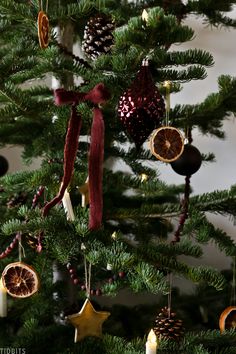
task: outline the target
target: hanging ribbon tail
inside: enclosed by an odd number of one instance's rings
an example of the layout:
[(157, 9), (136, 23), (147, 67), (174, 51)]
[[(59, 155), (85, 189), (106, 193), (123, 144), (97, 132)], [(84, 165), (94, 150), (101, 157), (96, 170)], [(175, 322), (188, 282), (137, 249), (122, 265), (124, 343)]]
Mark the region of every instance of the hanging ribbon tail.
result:
[(83, 100), (85, 96), (85, 93), (81, 93), (72, 91), (68, 91), (62, 88), (61, 88), (54, 90), (54, 101), (57, 106), (59, 106), (67, 104), (77, 104), (78, 102)]
[(104, 149), (104, 123), (102, 113), (99, 108), (94, 108), (93, 113), (93, 121), (91, 131), (91, 141), (89, 155), (89, 192), (90, 198), (89, 221), (89, 230), (96, 230), (100, 228), (102, 221), (103, 199), (102, 187), (103, 171)]
[[(78, 143), (82, 122), (81, 118), (77, 113), (76, 106), (79, 102), (86, 101), (90, 101), (96, 105), (104, 103), (110, 98), (110, 94), (103, 83), (98, 83), (92, 90), (87, 93), (83, 93), (71, 91), (67, 91), (62, 88), (54, 91), (54, 99), (56, 105), (72, 104), (71, 116), (69, 121), (65, 143), (64, 150), (64, 174), (62, 180), (61, 187), (57, 196), (45, 205), (43, 209), (43, 216), (48, 215), (50, 209), (61, 201), (64, 195), (66, 189), (70, 182), (74, 169), (74, 164), (78, 147)], [(93, 230), (100, 228), (102, 217), (102, 179), (103, 167), (104, 145), (104, 123), (101, 111), (99, 108), (95, 108), (93, 112), (93, 121), (91, 131), (91, 139), (89, 163), (89, 179), (90, 205), (89, 228)]]
[[(78, 147), (79, 136), (82, 123), (81, 117), (77, 113), (75, 102), (72, 106), (71, 115), (68, 125), (64, 148), (64, 172), (61, 187), (58, 195), (45, 205), (43, 209), (43, 216), (48, 215), (50, 209), (61, 201), (64, 195), (65, 191), (69, 184), (74, 170), (74, 164)], [(65, 97), (65, 90), (61, 90), (62, 96), (57, 95), (57, 101), (54, 101), (59, 105), (66, 103), (64, 99)], [(56, 90), (57, 94), (60, 90)], [(65, 98), (68, 99), (68, 97)]]

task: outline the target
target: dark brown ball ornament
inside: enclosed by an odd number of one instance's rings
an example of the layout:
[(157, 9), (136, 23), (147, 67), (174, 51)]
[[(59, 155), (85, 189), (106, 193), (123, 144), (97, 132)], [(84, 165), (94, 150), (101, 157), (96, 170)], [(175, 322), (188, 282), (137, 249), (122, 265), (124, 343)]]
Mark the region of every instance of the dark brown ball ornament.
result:
[(142, 64), (141, 68), (131, 86), (119, 99), (118, 112), (119, 117), (124, 126), (126, 131), (134, 142), (138, 150), (152, 132), (155, 129), (160, 126), (161, 120), (165, 115), (165, 103), (156, 86), (152, 77), (147, 60), (144, 60)]
[(176, 160), (172, 162), (171, 161), (171, 166), (174, 171), (179, 174), (185, 176), (190, 176), (198, 171), (201, 165), (202, 161), (201, 153), (199, 151), (195, 146), (188, 144), (184, 145), (184, 150), (181, 156)]
[(9, 164), (8, 166), (8, 162), (4, 156), (0, 155), (0, 177), (4, 175), (5, 175), (8, 170)]

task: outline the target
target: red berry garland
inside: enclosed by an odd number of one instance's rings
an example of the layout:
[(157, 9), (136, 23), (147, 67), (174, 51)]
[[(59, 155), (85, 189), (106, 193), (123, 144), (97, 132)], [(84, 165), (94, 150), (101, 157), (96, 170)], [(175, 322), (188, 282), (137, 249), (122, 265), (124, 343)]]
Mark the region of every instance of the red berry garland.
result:
[[(21, 236), (20, 232), (19, 234), (18, 232), (8, 247), (1, 253), (0, 254), (0, 259), (2, 259), (8, 256), (16, 246), (18, 243), (19, 239)], [(45, 188), (46, 187), (40, 186), (33, 198), (32, 204), (32, 208), (35, 208), (37, 204), (39, 199), (43, 193)], [(37, 252), (40, 253), (42, 249), (42, 245), (41, 243), (43, 234), (41, 231), (38, 237)]]
[(83, 66), (89, 69), (92, 69), (91, 65), (86, 61), (78, 56), (77, 56), (70, 51), (64, 46), (62, 44), (58, 42), (56, 42), (57, 45), (61, 53), (65, 54), (65, 55), (69, 56), (78, 63), (79, 63)]
[(48, 164), (56, 163), (61, 164), (63, 164), (63, 159), (55, 158), (50, 158), (49, 160), (48, 158), (48, 162), (47, 160)]
[[(82, 283), (77, 275), (76, 269), (70, 264), (72, 263), (68, 263), (66, 267), (70, 275), (70, 277), (74, 285), (78, 285), (82, 291), (86, 291), (86, 287), (85, 284)], [(110, 285), (111, 284), (119, 278), (121, 279), (125, 278), (126, 274), (125, 272), (121, 271), (116, 275), (115, 273), (112, 277), (111, 277), (107, 279), (107, 281)], [(99, 288), (94, 288), (90, 290), (90, 295), (93, 296), (101, 296), (102, 294), (102, 290)]]
[(35, 208), (37, 205), (39, 201), (39, 198), (43, 195), (45, 188), (44, 186), (40, 186), (33, 198), (32, 203), (32, 208)]
[(8, 256), (12, 251), (18, 243), (18, 241), (21, 235), (19, 234), (21, 233), (17, 233), (17, 234), (14, 238), (12, 242), (10, 244), (0, 255), (0, 259), (2, 259)]
[(190, 176), (186, 176), (185, 181), (185, 185), (184, 198), (182, 202), (182, 212), (179, 219), (179, 222), (177, 230), (175, 231), (174, 238), (172, 242), (172, 244), (174, 244), (178, 242), (180, 242), (180, 236), (184, 226), (186, 219), (187, 221), (188, 215), (189, 198), (190, 192)]
[[(194, 147), (191, 144), (193, 140), (192, 138), (191, 129), (189, 129), (188, 132), (187, 138), (189, 142), (189, 144), (185, 145), (185, 149), (189, 148), (191, 152), (193, 147), (194, 149), (194, 153), (196, 149), (197, 151), (197, 158), (195, 162), (194, 160), (192, 165), (191, 160), (190, 158), (190, 164), (188, 164), (189, 160), (189, 159), (185, 160), (183, 158), (185, 173), (183, 169), (181, 173), (181, 175), (185, 175), (185, 184), (184, 197), (181, 203), (182, 209), (177, 230), (175, 232), (174, 237), (172, 243), (173, 244), (180, 242), (180, 236), (183, 229), (185, 223), (188, 217), (189, 205), (189, 198), (191, 190), (190, 186), (190, 182), (191, 174), (195, 173), (200, 167), (201, 163), (201, 155), (199, 151)], [(173, 162), (171, 165), (177, 161), (180, 160), (184, 152), (183, 153), (180, 157), (180, 158)]]

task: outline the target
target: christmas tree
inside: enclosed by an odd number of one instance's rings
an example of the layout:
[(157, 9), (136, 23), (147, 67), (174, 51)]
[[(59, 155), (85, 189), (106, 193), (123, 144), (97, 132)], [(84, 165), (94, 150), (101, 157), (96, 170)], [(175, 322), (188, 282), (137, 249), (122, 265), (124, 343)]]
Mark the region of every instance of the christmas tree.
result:
[[(207, 68), (215, 64), (212, 55), (200, 48), (183, 50), (176, 50), (175, 44), (189, 42), (196, 34), (185, 22), (192, 13), (210, 25), (234, 29), (236, 22), (229, 16), (235, 1), (180, 1), (176, 0), (150, 1), (88, 1), (44, 1), (0, 0), (0, 76), (0, 145), (18, 145), (24, 147), (23, 158), (26, 163), (37, 157), (42, 162), (37, 170), (7, 174), (7, 162), (2, 156), (0, 160), (1, 187), (0, 192), (1, 227), (0, 348), (12, 348), (18, 353), (101, 353), (105, 354), (164, 353), (236, 353), (235, 316), (236, 307), (230, 305), (231, 280), (235, 281), (235, 269), (222, 273), (206, 265), (190, 266), (188, 258), (201, 258), (204, 244), (214, 242), (222, 252), (233, 259), (236, 255), (235, 243), (227, 233), (213, 225), (207, 217), (206, 212), (236, 216), (236, 188), (191, 196), (191, 176), (203, 167), (201, 163), (214, 161), (214, 155), (202, 153), (193, 132), (224, 138), (223, 121), (236, 113), (236, 79), (224, 74), (218, 78), (219, 91), (209, 95), (202, 103), (172, 106), (169, 101), (174, 94), (180, 92), (185, 83), (207, 78)], [(125, 288), (135, 293), (154, 294), (156, 302), (133, 307), (117, 305), (108, 306), (105, 300), (116, 295)], [(169, 164), (173, 174), (183, 175), (183, 185), (167, 185), (159, 173), (159, 167), (162, 162)], [(181, 295), (171, 280), (174, 275), (190, 280), (198, 286), (194, 295)], [(122, 169), (114, 168), (117, 161), (122, 163)], [(221, 313), (221, 332), (217, 323)]]

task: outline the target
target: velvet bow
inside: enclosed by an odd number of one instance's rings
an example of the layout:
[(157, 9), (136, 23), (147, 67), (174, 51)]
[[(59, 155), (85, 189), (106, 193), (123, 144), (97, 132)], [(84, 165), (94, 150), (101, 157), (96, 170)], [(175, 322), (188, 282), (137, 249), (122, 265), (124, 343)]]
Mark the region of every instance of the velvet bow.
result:
[(78, 115), (76, 107), (79, 102), (86, 101), (91, 101), (95, 106), (93, 109), (93, 120), (91, 130), (91, 140), (89, 154), (89, 193), (90, 197), (89, 220), (89, 230), (95, 230), (100, 228), (102, 220), (102, 211), (103, 207), (102, 190), (103, 167), (104, 149), (104, 123), (101, 109), (96, 105), (104, 103), (109, 99), (110, 95), (108, 91), (102, 83), (98, 83), (92, 90), (87, 93), (83, 93), (71, 91), (67, 91), (63, 89), (58, 89), (54, 91), (55, 104), (59, 106), (66, 104), (71, 104), (71, 116), (68, 125), (64, 148), (64, 172), (60, 189), (57, 195), (49, 202), (44, 206), (43, 213), (44, 216), (48, 215), (50, 209), (62, 200), (66, 189), (70, 182), (74, 169), (74, 164), (78, 147), (79, 136), (82, 123), (82, 119), (80, 115)]

